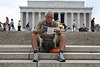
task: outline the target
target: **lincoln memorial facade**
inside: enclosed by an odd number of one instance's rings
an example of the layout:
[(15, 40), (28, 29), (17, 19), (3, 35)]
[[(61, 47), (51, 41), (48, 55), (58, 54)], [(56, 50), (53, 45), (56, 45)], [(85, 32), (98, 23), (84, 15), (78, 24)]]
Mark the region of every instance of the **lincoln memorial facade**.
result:
[(45, 16), (48, 11), (52, 11), (54, 14), (54, 20), (56, 21), (58, 17), (61, 23), (65, 23), (66, 25), (72, 29), (72, 24), (73, 20), (76, 20), (77, 24), (77, 28), (81, 27), (84, 22), (85, 26), (90, 28), (91, 24), (90, 20), (91, 22), (92, 10), (94, 8), (90, 7), (85, 7), (84, 5), (84, 1), (36, 1), (28, 0), (28, 6), (20, 6), (20, 19), (22, 24), (22, 28), (25, 27), (28, 22), (30, 23), (30, 26), (33, 30), (34, 28), (38, 23), (40, 21), (46, 18), (45, 17)]

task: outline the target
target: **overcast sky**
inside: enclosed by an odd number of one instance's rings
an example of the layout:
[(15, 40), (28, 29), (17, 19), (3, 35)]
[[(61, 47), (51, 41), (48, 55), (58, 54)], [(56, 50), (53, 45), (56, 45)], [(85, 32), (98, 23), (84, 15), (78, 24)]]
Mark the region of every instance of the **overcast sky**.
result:
[[(19, 6), (27, 6), (27, 0), (0, 0), (0, 21), (4, 23), (6, 21), (5, 17), (8, 16), (10, 20), (12, 18), (13, 18), (15, 23), (14, 23), (16, 28), (17, 28), (18, 20), (20, 20), (20, 11)], [(95, 17), (95, 22), (96, 24), (100, 24), (100, 0), (63, 0), (64, 1), (85, 1), (85, 7), (93, 7), (92, 13), (92, 17)], [(59, 1), (57, 0), (48, 0), (50, 1)], [(44, 1), (42, 0), (37, 0), (40, 1)], [(43, 0), (46, 1), (47, 1), (47, 0)], [(60, 1), (62, 1), (60, 0), (58, 0)], [(34, 1), (35, 0), (33, 0), (33, 1)]]

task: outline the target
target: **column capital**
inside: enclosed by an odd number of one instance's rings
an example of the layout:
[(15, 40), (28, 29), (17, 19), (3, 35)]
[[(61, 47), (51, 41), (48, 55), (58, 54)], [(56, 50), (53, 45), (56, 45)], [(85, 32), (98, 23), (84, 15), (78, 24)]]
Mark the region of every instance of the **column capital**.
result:
[(68, 12), (65, 12), (66, 15)]
[(21, 12), (19, 13), (23, 13), (25, 12)]
[(82, 12), (77, 12), (77, 14), (80, 14)]
[(74, 12), (71, 12), (71, 14), (74, 14)]
[(25, 12), (28, 13), (30, 12)]
[(34, 13), (36, 12), (31, 12)]
[(38, 12), (39, 14), (43, 12)]
[(91, 14), (93, 13), (88, 13)]
[(60, 13), (62, 12), (57, 12)]

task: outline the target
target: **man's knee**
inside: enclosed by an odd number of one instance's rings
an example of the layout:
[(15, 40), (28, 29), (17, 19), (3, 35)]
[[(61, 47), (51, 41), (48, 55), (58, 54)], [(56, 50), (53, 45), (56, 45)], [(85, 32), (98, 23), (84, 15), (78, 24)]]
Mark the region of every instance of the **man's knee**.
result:
[(32, 40), (37, 40), (37, 42), (41, 42), (40, 41), (39, 35), (35, 34), (32, 34)]
[(62, 34), (58, 37), (65, 38), (65, 35)]
[(59, 41), (63, 41), (61, 40), (65, 41), (65, 35), (62, 34), (58, 36), (56, 42), (57, 44)]
[(34, 34), (32, 34), (32, 38), (38, 38), (38, 35)]

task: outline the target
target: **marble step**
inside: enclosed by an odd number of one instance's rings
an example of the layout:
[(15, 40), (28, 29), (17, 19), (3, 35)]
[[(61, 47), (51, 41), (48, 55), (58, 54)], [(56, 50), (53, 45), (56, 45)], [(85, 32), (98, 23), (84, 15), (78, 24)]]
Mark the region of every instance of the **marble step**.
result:
[(32, 60), (0, 60), (0, 67), (37, 67), (37, 63), (33, 63)]
[[(100, 53), (63, 53), (65, 58), (68, 60), (100, 60)], [(32, 53), (0, 53), (0, 60), (27, 60), (31, 59), (32, 60), (34, 56), (34, 55), (33, 51)], [(40, 60), (57, 60), (58, 53), (39, 53), (39, 56)]]
[[(28, 52), (33, 52), (32, 46), (30, 45), (0, 45), (0, 53), (4, 53), (7, 52), (5, 53), (10, 52), (25, 52), (23, 53)], [(76, 46), (72, 45), (67, 45), (65, 50), (63, 51), (66, 52), (98, 52), (99, 54), (100, 50), (100, 46), (87, 46), (75, 45)], [(44, 50), (41, 46), (40, 51), (41, 52), (45, 52), (47, 50)]]
[(54, 60), (41, 60), (38, 62), (32, 62), (32, 60), (0, 60), (0, 67), (100, 67), (100, 60), (66, 60), (66, 62), (61, 62)]

